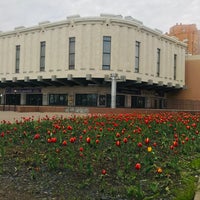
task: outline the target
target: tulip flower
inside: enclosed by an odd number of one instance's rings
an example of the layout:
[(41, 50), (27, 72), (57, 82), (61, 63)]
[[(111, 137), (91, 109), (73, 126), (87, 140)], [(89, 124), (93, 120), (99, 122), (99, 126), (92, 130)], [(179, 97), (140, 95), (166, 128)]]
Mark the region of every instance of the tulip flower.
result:
[(40, 138), (40, 134), (36, 133), (38, 134), (35, 134), (34, 139), (39, 139)]
[(120, 146), (120, 141), (116, 141), (116, 146)]
[(86, 140), (87, 143), (90, 143), (91, 141), (90, 137), (87, 137)]
[(140, 163), (136, 163), (135, 168), (136, 170), (140, 170), (141, 168), (141, 164)]
[(106, 173), (107, 173), (105, 169), (102, 169), (102, 173), (101, 171), (102, 175), (106, 175)]

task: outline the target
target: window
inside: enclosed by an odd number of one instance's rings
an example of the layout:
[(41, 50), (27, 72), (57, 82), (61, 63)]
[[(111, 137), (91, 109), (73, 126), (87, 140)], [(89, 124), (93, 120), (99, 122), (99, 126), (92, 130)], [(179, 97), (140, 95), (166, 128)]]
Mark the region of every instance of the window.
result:
[(42, 101), (43, 99), (42, 94), (27, 94), (26, 97), (26, 105), (42, 105)]
[(69, 37), (69, 69), (71, 70), (75, 69), (75, 37), (71, 37), (70, 39)]
[[(116, 95), (116, 107), (125, 107), (125, 95)], [(111, 105), (111, 96), (112, 95), (108, 94), (106, 96), (106, 107), (110, 107)]]
[(15, 69), (15, 73), (19, 73), (20, 61), (20, 45), (17, 45), (16, 48), (16, 56)]
[(176, 80), (176, 75), (177, 61), (177, 56), (178, 55), (174, 54), (174, 80)]
[(68, 95), (66, 94), (49, 94), (49, 105), (67, 105), (68, 103)]
[(45, 71), (45, 52), (46, 42), (44, 41), (42, 42), (40, 42), (40, 71)]
[(131, 96), (131, 107), (134, 108), (145, 108), (145, 97), (139, 96)]
[(97, 94), (76, 94), (76, 101), (75, 99), (76, 106), (97, 106), (97, 102), (98, 96)]
[(157, 75), (159, 78), (160, 74), (160, 53), (161, 51), (158, 47), (157, 50)]
[(111, 54), (111, 37), (109, 36), (104, 36), (103, 39), (103, 53), (102, 68), (104, 70), (110, 70)]
[(140, 62), (139, 63), (140, 57), (140, 42), (136, 41), (135, 44), (135, 72), (138, 73), (139, 72), (139, 68)]

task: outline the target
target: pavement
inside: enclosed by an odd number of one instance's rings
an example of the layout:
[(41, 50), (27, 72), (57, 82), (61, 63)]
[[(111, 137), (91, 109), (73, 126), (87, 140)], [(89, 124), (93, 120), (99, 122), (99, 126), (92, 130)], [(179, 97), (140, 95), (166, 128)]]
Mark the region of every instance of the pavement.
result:
[(12, 123), (13, 123), (17, 120), (23, 120), (23, 118), (28, 118), (30, 117), (36, 120), (39, 119), (46, 118), (48, 116), (49, 118), (56, 117), (60, 117), (67, 118), (74, 115), (79, 116), (85, 115), (86, 114), (76, 113), (58, 112), (25, 112), (27, 113), (23, 112), (5, 111), (0, 111), (0, 124), (3, 121), (8, 121)]

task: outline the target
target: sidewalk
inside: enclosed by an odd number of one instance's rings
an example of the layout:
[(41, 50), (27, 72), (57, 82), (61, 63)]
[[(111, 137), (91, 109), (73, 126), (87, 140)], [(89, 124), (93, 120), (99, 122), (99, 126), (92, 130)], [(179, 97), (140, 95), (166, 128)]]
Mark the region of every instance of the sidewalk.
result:
[(75, 113), (59, 112), (25, 112), (27, 113), (23, 112), (6, 111), (0, 111), (0, 124), (3, 120), (8, 121), (10, 121), (12, 123), (16, 121), (17, 120), (21, 120), (25, 117), (26, 118), (30, 117), (36, 120), (40, 118), (44, 118), (48, 116), (49, 118), (56, 117), (62, 117), (67, 118), (74, 115), (79, 116), (83, 115), (85, 114)]

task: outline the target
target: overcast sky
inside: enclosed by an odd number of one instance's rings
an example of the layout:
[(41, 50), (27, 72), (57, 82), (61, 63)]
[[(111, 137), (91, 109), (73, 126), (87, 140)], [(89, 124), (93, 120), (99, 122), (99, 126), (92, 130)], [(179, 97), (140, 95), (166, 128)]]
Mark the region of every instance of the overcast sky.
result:
[(66, 19), (67, 16), (78, 14), (83, 17), (92, 16), (98, 16), (103, 13), (104, 14), (115, 14), (125, 16), (130, 16), (143, 22), (144, 25), (151, 28), (155, 28), (159, 29), (165, 33), (169, 31), (169, 28), (177, 23), (190, 24), (196, 24), (198, 29), (200, 29), (200, 0), (0, 0), (0, 31), (6, 31), (13, 30), (15, 27), (22, 26), (28, 27), (36, 25), (40, 22), (45, 21), (49, 21), (54, 22)]

